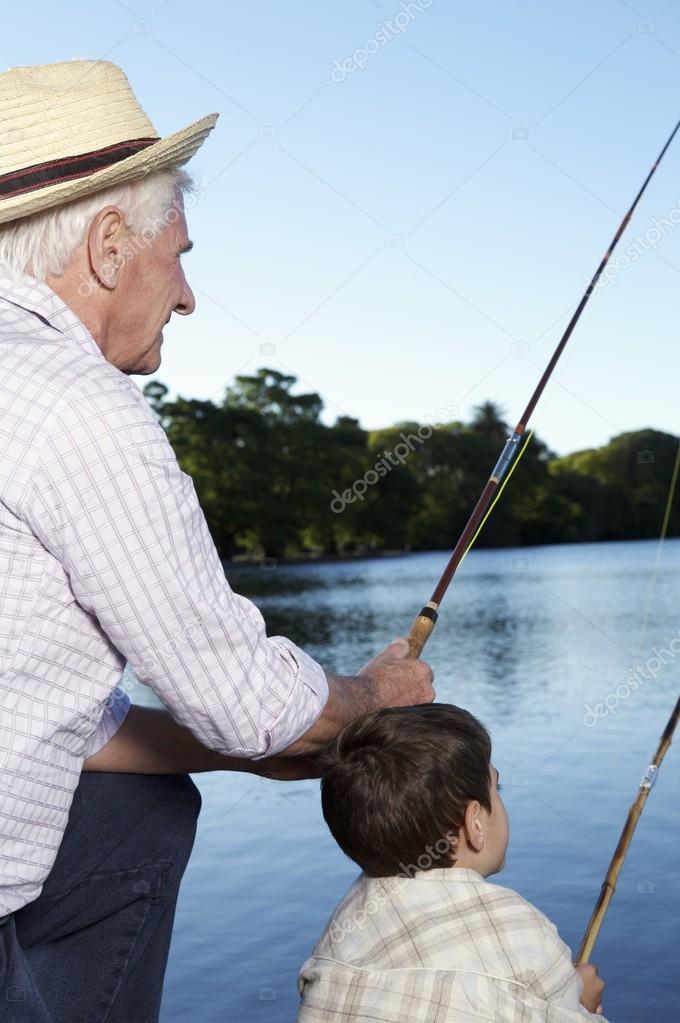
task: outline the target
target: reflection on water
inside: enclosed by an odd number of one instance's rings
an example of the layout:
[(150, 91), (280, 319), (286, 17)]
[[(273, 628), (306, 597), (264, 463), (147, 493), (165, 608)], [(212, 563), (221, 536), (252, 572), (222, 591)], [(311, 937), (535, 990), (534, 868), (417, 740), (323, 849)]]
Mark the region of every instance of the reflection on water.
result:
[[(649, 588), (656, 552), (654, 543), (605, 544), (472, 552), (450, 590), (426, 654), (435, 669), (439, 698), (466, 706), (490, 728), (512, 827), (508, 864), (499, 881), (522, 892), (550, 915), (571, 947), (578, 944), (629, 805), (680, 688), (680, 657), (670, 658), (657, 675), (633, 689), (623, 686), (633, 670), (679, 635), (678, 588), (680, 540), (666, 543), (651, 597)], [(243, 775), (214, 774), (196, 777), (205, 798), (196, 845), (183, 886), (168, 970), (162, 1023), (246, 1021), (276, 1023), (295, 1019), (295, 977), (328, 916), (357, 871), (330, 840), (320, 813), (317, 782), (278, 784)], [(227, 568), (233, 587), (256, 600), (272, 634), (288, 635), (326, 665), (346, 674), (355, 670), (395, 636), (403, 633), (439, 578), (448, 555), (437, 553), (338, 563)], [(640, 824), (595, 956), (608, 983), (606, 1010), (617, 1023), (670, 1019), (675, 1012), (674, 967), (680, 923), (680, 819), (677, 812), (680, 749), (671, 749)], [(585, 713), (618, 689), (623, 695), (596, 724), (584, 724)]]

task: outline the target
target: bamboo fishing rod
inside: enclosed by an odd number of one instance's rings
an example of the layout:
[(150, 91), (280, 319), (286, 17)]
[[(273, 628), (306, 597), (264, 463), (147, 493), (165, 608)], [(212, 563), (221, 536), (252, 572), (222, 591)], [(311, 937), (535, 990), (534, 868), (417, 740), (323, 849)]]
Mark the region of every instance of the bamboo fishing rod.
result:
[(615, 892), (617, 881), (636, 828), (638, 821), (657, 776), (659, 768), (672, 741), (673, 735), (680, 716), (680, 698), (679, 698), (662, 734), (654, 758), (646, 770), (640, 782), (636, 799), (631, 806), (623, 829), (611, 861), (597, 901), (576, 958), (576, 964), (587, 963), (598, 935), (607, 910)]
[[(636, 798), (630, 808), (621, 834), (607, 871), (599, 896), (587, 927), (576, 958), (577, 965), (588, 962), (608, 908), (615, 892), (618, 879), (639, 819), (658, 774), (659, 769), (671, 742), (680, 717), (680, 702), (679, 698), (662, 734), (653, 759), (644, 773), (639, 785)], [(653, 580), (643, 627), (644, 632), (661, 551), (668, 529), (673, 501), (680, 474), (680, 446), (679, 442), (673, 469), (659, 540)]]
[(607, 264), (657, 168), (679, 129), (679, 120), (644, 181), (629, 210), (625, 215), (566, 328), (518, 423), (505, 445), (455, 547), (448, 563), (429, 600), (413, 621), (408, 637), (410, 654), (414, 658), (420, 655), (436, 623), (441, 602), (460, 564), (475, 540), (495, 500), (499, 496), (503, 481), (508, 479), (511, 468), (515, 462), (531, 416), (579, 319)]

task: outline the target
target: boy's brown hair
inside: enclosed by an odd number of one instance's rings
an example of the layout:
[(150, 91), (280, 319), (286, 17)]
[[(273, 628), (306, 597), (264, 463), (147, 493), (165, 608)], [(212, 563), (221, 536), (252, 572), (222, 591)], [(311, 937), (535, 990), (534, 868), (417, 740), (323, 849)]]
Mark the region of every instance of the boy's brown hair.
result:
[(416, 871), (450, 866), (454, 863), (455, 841), (464, 820), (465, 808), (475, 799), (489, 812), (491, 808), (490, 773), (491, 742), (488, 732), (471, 713), (449, 704), (426, 704), (409, 707), (380, 709), (346, 726), (323, 754), (321, 787), (323, 815), (340, 848), (371, 877), (409, 875)]

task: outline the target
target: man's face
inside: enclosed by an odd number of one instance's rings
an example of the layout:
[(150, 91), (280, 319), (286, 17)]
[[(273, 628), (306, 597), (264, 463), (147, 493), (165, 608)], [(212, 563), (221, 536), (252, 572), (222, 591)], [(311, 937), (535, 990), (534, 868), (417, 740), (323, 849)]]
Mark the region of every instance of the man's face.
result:
[(130, 374), (151, 374), (157, 370), (161, 362), (161, 346), (163, 342), (163, 329), (173, 312), (185, 315), (192, 313), (195, 307), (194, 295), (187, 282), (180, 257), (191, 248), (181, 192), (177, 189), (172, 209), (166, 217), (160, 230), (148, 239), (129, 234), (128, 256), (122, 264), (116, 299), (116, 308), (111, 320), (107, 342), (106, 357), (123, 372)]

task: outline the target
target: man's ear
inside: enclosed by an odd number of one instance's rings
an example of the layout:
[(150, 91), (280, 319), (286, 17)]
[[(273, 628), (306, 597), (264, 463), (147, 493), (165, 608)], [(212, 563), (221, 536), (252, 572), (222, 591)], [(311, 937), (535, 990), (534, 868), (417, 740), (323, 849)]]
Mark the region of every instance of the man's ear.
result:
[(126, 239), (129, 232), (125, 222), (125, 215), (119, 207), (112, 205), (105, 207), (94, 217), (89, 226), (86, 243), (92, 273), (105, 289), (112, 290), (117, 286), (121, 268), (124, 263), (124, 251)]
[(485, 843), (485, 835), (484, 831), (481, 806), (478, 801), (472, 800), (466, 807), (463, 826), (465, 833), (465, 837), (468, 847), (476, 852), (480, 852), (484, 849)]

